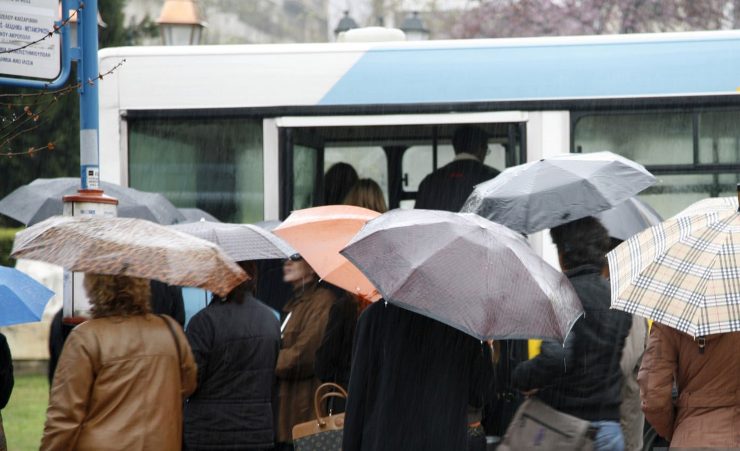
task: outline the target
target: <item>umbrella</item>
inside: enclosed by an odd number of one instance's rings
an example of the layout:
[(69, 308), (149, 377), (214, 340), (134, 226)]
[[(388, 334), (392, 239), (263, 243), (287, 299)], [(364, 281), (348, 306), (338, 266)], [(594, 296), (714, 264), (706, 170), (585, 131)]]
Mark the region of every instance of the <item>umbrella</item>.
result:
[(632, 197), (608, 210), (599, 213), (595, 215), (607, 229), (610, 237), (623, 241), (640, 232), (661, 222), (662, 218), (651, 206), (635, 197)]
[(159, 280), (173, 285), (202, 287), (223, 296), (248, 277), (217, 245), (148, 221), (128, 218), (82, 217), (54, 216), (16, 234), (11, 255), (16, 258), (28, 258), (58, 265), (72, 271), (131, 276)]
[(380, 215), (380, 213), (364, 208), (345, 205), (332, 205), (309, 208), (295, 211), (278, 227), (273, 232), (282, 238), (297, 250), (322, 279), (372, 302), (381, 298), (378, 292), (366, 277), (339, 252), (362, 227), (367, 221)]
[(196, 222), (167, 226), (172, 229), (180, 231), (217, 244), (233, 259), (237, 261), (265, 259), (286, 258), (297, 252), (279, 237), (264, 229), (255, 225), (247, 224), (237, 224), (203, 221)]
[(522, 233), (528, 234), (550, 228), (612, 208), (655, 183), (656, 179), (642, 165), (610, 152), (562, 155), (508, 168), (492, 180), (477, 185), (463, 207), (461, 211), (475, 213)]
[[(63, 211), (63, 196), (77, 193), (80, 186), (80, 178), (60, 178), (44, 179), (40, 178), (18, 188), (0, 200), (0, 213), (10, 217), (28, 226), (35, 224), (54, 215), (61, 215)], [(162, 194), (140, 191), (101, 181), (100, 185), (106, 194), (119, 200), (117, 212), (118, 216), (145, 219), (161, 224), (171, 224), (183, 221), (185, 217)]]
[(447, 324), (479, 339), (551, 338), (562, 342), (577, 319), (583, 312), (582, 306), (567, 277), (535, 254), (524, 237), (514, 231), (473, 214), (457, 213), (433, 210), (400, 210), (396, 209), (369, 222), (341, 252), (368, 277), (388, 301)]
[(736, 208), (721, 208), (716, 211), (707, 211), (705, 200), (687, 210), (696, 212), (673, 217), (627, 240), (608, 254), (613, 308), (646, 317), (694, 336), (740, 331), (740, 214)]
[(39, 321), (46, 305), (55, 293), (32, 278), (17, 269), (0, 266), (0, 326), (6, 326), (15, 324)]
[(673, 217), (686, 216), (715, 212), (734, 211), (738, 211), (738, 198), (734, 197), (717, 197), (713, 198), (709, 198), (696, 202), (690, 206), (678, 213)]
[(186, 223), (199, 221), (202, 219), (206, 221), (216, 222), (220, 222), (218, 219), (206, 211), (199, 208), (177, 208), (178, 211), (183, 215), (184, 219), (179, 223)]

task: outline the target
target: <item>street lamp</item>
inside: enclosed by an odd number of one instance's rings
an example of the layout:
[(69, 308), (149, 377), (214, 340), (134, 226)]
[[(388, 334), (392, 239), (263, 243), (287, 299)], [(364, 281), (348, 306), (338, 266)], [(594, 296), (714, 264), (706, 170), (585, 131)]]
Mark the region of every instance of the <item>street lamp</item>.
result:
[(166, 0), (163, 6), (157, 22), (160, 27), (161, 34), (164, 45), (199, 45), (201, 38), (202, 30), (206, 25), (202, 19), (197, 5), (195, 0)]
[(399, 28), (404, 32), (408, 41), (415, 41), (428, 40), (430, 34), (428, 29), (426, 29), (417, 11), (414, 11), (403, 20)]
[(349, 16), (349, 11), (344, 11), (344, 16), (341, 18), (334, 31), (335, 38), (338, 38), (341, 33), (354, 29), (359, 28), (356, 22), (353, 18)]

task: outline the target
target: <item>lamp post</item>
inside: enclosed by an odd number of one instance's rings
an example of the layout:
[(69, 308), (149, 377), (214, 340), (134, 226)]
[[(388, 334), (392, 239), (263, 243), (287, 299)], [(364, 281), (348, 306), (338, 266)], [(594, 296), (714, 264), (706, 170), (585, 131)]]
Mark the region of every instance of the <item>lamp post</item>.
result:
[[(77, 15), (71, 15), (74, 10), (70, 10), (70, 19), (68, 24), (69, 38), (72, 47), (78, 47), (78, 19)], [(107, 28), (107, 24), (103, 20), (98, 10), (97, 15), (97, 24), (99, 29)], [(61, 2), (59, 8), (59, 17), (61, 17)]]
[(198, 6), (195, 0), (165, 0), (157, 22), (160, 28), (162, 39), (164, 45), (198, 45), (201, 39), (202, 29), (207, 25), (202, 19)]
[(428, 40), (430, 34), (428, 28), (427, 30), (417, 11), (414, 11), (403, 20), (399, 28), (404, 32), (408, 41), (415, 41)]
[(337, 25), (334, 31), (335, 38), (338, 38), (341, 33), (354, 29), (359, 28), (356, 22), (353, 18), (349, 16), (349, 11), (344, 10), (344, 16), (340, 20)]

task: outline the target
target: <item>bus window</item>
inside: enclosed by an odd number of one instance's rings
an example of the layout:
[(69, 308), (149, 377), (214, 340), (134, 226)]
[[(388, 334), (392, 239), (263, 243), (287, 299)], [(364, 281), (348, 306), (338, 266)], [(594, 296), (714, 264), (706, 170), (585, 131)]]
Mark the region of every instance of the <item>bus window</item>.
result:
[(293, 187), (293, 209), (301, 209), (310, 207), (314, 205), (316, 192), (315, 188), (317, 177), (316, 171), (318, 156), (318, 152), (315, 148), (299, 145), (295, 145), (293, 151), (294, 158), (293, 169), (294, 182)]
[[(423, 178), (434, 170), (433, 157), (433, 145), (416, 145), (410, 147), (404, 152), (402, 164), (404, 175), (403, 190), (407, 192), (416, 192)], [(450, 144), (439, 144), (437, 150), (437, 167), (441, 167), (452, 161), (454, 157), (454, 150)]]
[(740, 122), (740, 112), (734, 111), (716, 111), (714, 112), (705, 112), (699, 114), (699, 163), (706, 164), (731, 163), (736, 163), (740, 162), (740, 129), (737, 127)]
[(203, 209), (223, 221), (236, 222), (255, 222), (263, 219), (263, 170), (262, 125), (261, 121), (239, 118), (219, 118), (190, 117), (186, 118), (152, 118), (128, 119), (128, 183), (132, 188), (162, 193), (178, 207), (195, 207)]
[(388, 200), (388, 167), (386, 154), (382, 147), (375, 146), (359, 147), (341, 147), (328, 145), (325, 147), (324, 162), (324, 174), (334, 163), (343, 162), (350, 164), (354, 168), (357, 173), (359, 178), (370, 178), (379, 184), (384, 194), (387, 204)]

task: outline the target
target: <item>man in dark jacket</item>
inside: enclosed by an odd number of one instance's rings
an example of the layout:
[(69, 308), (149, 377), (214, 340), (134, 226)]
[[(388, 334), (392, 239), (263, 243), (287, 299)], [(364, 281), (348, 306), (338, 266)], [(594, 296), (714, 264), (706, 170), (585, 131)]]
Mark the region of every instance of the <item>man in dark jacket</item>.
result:
[(585, 314), (578, 319), (563, 345), (553, 342), (543, 342), (541, 353), (535, 358), (518, 365), (513, 374), (514, 387), (537, 397), (557, 410), (592, 422), (592, 426), (598, 429), (594, 446), (596, 451), (603, 450), (624, 449), (624, 444), (620, 424), (620, 412), (622, 377), (620, 361), (625, 339), (631, 327), (631, 316), (623, 312), (610, 309), (610, 283), (601, 275), (606, 263), (605, 255), (609, 248), (609, 237), (606, 230), (596, 218), (588, 217), (553, 228), (550, 233), (558, 249), (561, 266), (582, 302)]
[(273, 449), (275, 438), (275, 415), (274, 409), (276, 392), (274, 371), (280, 347), (280, 332), (278, 319), (270, 309), (252, 296), (256, 279), (256, 265), (245, 262), (239, 263), (252, 278), (238, 286), (225, 298), (214, 298), (208, 306), (199, 312), (190, 320), (186, 333), (198, 367), (198, 384), (196, 390), (187, 401), (184, 411), (184, 442), (186, 450), (246, 450)]
[(419, 186), (416, 199), (415, 208), (420, 209), (435, 209), (459, 212), (464, 203), (473, 190), (474, 186), (498, 175), (499, 171), (483, 164), (488, 151), (488, 138), (485, 132), (479, 128), (472, 126), (462, 126), (455, 131), (452, 141), (455, 154), (455, 159), (443, 167), (438, 169), (425, 177)]
[(479, 407), (492, 379), (492, 364), (489, 346), (458, 330), (421, 315), (380, 300), (369, 307), (362, 314), (358, 322), (345, 421), (343, 451), (370, 450), (463, 450), (467, 449), (468, 405)]

